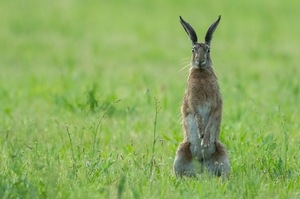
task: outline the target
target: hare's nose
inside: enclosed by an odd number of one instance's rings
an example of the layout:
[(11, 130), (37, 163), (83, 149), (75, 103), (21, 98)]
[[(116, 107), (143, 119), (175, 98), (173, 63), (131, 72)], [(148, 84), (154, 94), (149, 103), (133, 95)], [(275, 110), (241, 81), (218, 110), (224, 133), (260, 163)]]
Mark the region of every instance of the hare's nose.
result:
[(200, 66), (205, 66), (206, 62), (205, 60), (201, 61), (200, 62)]
[(201, 60), (199, 61), (195, 61), (195, 65), (200, 67), (201, 66), (205, 66), (206, 62), (205, 60)]

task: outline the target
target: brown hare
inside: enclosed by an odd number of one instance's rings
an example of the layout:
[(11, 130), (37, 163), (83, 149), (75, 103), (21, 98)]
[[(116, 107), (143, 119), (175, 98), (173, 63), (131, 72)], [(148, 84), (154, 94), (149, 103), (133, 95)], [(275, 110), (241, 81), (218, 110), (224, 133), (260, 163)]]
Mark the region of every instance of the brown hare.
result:
[(212, 174), (218, 176), (224, 175), (229, 177), (230, 169), (230, 164), (227, 152), (225, 146), (220, 142), (219, 137), (222, 114), (222, 98), (218, 84), (217, 78), (212, 67), (212, 62), (210, 54), (210, 46), (213, 34), (219, 23), (222, 16), (218, 16), (220, 17), (209, 27), (205, 37), (205, 43), (197, 43), (197, 34), (191, 26), (180, 17), (180, 22), (187, 33), (192, 43), (192, 57), (190, 70), (187, 82), (187, 85), (183, 99), (181, 110), (182, 114), (182, 120), (184, 132), (184, 139), (177, 149), (176, 156), (174, 162), (174, 171), (177, 176), (191, 176), (195, 175), (193, 160), (196, 160)]

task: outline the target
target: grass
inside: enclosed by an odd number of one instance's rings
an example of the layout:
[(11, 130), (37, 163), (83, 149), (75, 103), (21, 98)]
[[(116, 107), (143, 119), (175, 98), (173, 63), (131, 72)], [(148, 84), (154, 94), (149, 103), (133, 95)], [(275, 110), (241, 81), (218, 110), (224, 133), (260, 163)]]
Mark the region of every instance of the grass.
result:
[[(145, 2), (133, 0), (126, 1), (55, 1), (49, 2), (33, 0), (23, 1), (0, 1), (0, 19), (1, 23), (0, 46), (0, 198), (205, 198), (300, 198), (299, 142), (299, 111), (300, 89), (299, 82), (300, 70), (298, 62), (299, 50), (298, 1), (259, 1), (243, 2), (232, 0), (228, 2), (206, 1), (154, 1)], [(221, 139), (227, 146), (232, 166), (231, 180), (225, 182), (218, 178), (211, 178), (206, 174), (200, 175), (195, 179), (176, 179), (172, 171), (173, 159), (178, 145), (182, 139), (180, 119), (180, 105), (185, 85), (191, 48), (188, 38), (179, 23), (178, 15), (181, 15), (194, 26), (200, 38), (204, 36), (206, 29), (221, 14), (222, 18), (212, 43), (212, 56), (222, 92), (224, 103)]]

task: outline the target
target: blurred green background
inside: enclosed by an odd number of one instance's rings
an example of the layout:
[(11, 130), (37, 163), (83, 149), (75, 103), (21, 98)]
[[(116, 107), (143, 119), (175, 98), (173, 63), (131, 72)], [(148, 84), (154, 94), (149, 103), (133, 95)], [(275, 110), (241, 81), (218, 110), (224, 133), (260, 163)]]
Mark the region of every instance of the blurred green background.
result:
[[(62, 0), (46, 1), (42, 0), (12, 1), (2, 0), (0, 4), (0, 101), (1, 185), (0, 196), (9, 198), (24, 197), (76, 198), (81, 196), (114, 198), (120, 196), (139, 198), (197, 197), (252, 198), (274, 197), (285, 198), (295, 198), (299, 196), (299, 121), (300, 117), (298, 107), (300, 92), (299, 42), (300, 28), (298, 24), (300, 4), (297, 0), (283, 1), (239, 1), (235, 0), (223, 1), (182, 1), (176, 0), (154, 1)], [(194, 27), (201, 42), (204, 38), (207, 28), (221, 14), (222, 19), (214, 35), (211, 52), (215, 70), (218, 76), (224, 102), (221, 138), (228, 148), (232, 165), (232, 180), (226, 183), (206, 178), (177, 181), (172, 173), (172, 164), (177, 146), (182, 139), (180, 119), (180, 106), (185, 86), (191, 52), (191, 44), (179, 21), (179, 14)], [(153, 124), (156, 100), (160, 109), (158, 116), (155, 137)], [(146, 174), (152, 168), (151, 182)], [(155, 148), (154, 154), (150, 153), (154, 144)], [(283, 186), (277, 187), (275, 181)]]

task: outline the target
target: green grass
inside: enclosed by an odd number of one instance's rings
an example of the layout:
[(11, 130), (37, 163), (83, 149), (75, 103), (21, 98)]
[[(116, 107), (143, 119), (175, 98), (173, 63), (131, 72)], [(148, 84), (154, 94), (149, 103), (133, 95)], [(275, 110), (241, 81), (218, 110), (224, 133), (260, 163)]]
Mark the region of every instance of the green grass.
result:
[[(235, 1), (160, 1), (156, 0), (144, 2), (135, 0), (123, 1), (70, 1), (66, 0), (49, 2), (35, 0), (23, 1), (0, 1), (0, 148), (0, 198), (290, 198), (300, 198), (299, 125), (300, 77), (299, 56), (299, 1)], [(220, 13), (223, 17), (212, 41), (212, 56), (223, 96), (224, 104), (221, 139), (227, 146), (232, 166), (231, 180), (225, 181), (204, 174), (195, 179), (176, 179), (172, 170), (173, 159), (178, 145), (182, 139), (182, 128), (180, 122), (180, 106), (185, 86), (191, 47), (187, 36), (180, 24), (178, 16), (182, 15), (197, 30), (199, 38), (203, 38), (208, 27)]]

